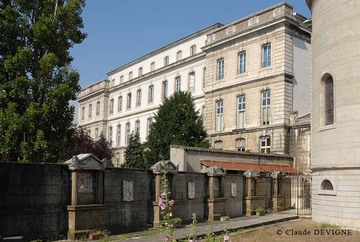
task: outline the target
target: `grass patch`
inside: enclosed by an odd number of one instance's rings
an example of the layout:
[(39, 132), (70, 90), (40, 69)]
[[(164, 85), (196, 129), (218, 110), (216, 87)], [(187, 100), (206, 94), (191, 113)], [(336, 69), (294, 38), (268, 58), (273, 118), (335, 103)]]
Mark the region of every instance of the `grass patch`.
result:
[(322, 222), (318, 224), (317, 223), (317, 227), (321, 229), (329, 228), (333, 229), (337, 229), (341, 227), (338, 225), (327, 222)]

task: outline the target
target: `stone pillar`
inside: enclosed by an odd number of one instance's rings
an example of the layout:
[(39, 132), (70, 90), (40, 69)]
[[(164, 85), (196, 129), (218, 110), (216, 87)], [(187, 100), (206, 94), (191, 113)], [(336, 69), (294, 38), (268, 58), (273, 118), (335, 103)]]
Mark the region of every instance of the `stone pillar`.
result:
[(252, 214), (252, 201), (251, 186), (252, 180), (260, 175), (259, 171), (249, 170), (244, 172), (244, 176), (246, 177), (246, 185), (247, 189), (246, 202), (246, 216), (251, 216)]
[(214, 190), (214, 176), (210, 176), (209, 179), (209, 188), (208, 186), (209, 192), (208, 207), (209, 211), (208, 218), (209, 220), (214, 221), (214, 201), (215, 197)]
[(251, 212), (252, 212), (251, 205), (252, 196), (251, 191), (251, 187), (252, 179), (253, 178), (250, 177), (246, 178), (246, 186), (247, 190), (246, 201), (246, 216), (250, 216), (252, 215)]
[(73, 206), (77, 205), (78, 200), (77, 195), (78, 197), (78, 176), (77, 171), (73, 170), (72, 172), (71, 170), (72, 182), (71, 199), (71, 205)]
[(161, 174), (156, 174), (155, 177), (155, 201), (153, 201), (153, 205), (154, 217), (153, 226), (155, 229), (159, 229), (160, 223), (160, 214), (159, 199), (161, 192)]

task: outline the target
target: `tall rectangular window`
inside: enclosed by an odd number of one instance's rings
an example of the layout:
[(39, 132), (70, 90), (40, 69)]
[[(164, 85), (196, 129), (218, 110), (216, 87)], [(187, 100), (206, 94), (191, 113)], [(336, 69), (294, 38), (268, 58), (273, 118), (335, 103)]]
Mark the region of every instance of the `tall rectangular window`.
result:
[(246, 72), (246, 53), (247, 52), (243, 51), (238, 54), (238, 74), (241, 74)]
[(167, 57), (164, 57), (164, 66), (170, 65), (169, 64), (169, 56), (165, 56)]
[(122, 74), (120, 77), (120, 83), (123, 83), (124, 80), (124, 76)]
[(155, 69), (155, 62), (152, 62), (150, 65), (150, 71), (154, 71)]
[(99, 116), (100, 114), (100, 102), (99, 100), (96, 104), (96, 116)]
[(194, 93), (195, 91), (195, 72), (191, 72), (190, 74), (189, 72), (189, 91), (190, 93)]
[(261, 136), (260, 139), (260, 153), (270, 153), (270, 136)]
[(334, 123), (334, 93), (333, 80), (332, 76), (328, 74), (328, 76), (326, 76), (324, 80), (325, 90), (324, 96), (325, 106), (325, 125), (330, 125)]
[(214, 147), (215, 149), (219, 149), (222, 150), (223, 148), (223, 141), (219, 140), (214, 142)]
[(182, 59), (182, 51), (178, 51), (176, 57), (177, 62), (178, 61)]
[(219, 80), (224, 78), (224, 58), (221, 58), (217, 60), (217, 79)]
[(81, 120), (84, 120), (85, 118), (85, 107), (82, 107), (81, 112)]
[(167, 98), (168, 96), (168, 83), (167, 81), (163, 81), (162, 86), (162, 98)]
[(127, 96), (127, 109), (130, 109), (131, 107), (131, 93), (128, 93)]
[(270, 124), (270, 91), (271, 90), (267, 89), (261, 92), (261, 125), (266, 125)]
[(92, 104), (90, 104), (89, 107), (88, 114), (88, 118), (91, 118), (92, 116)]
[(223, 100), (220, 100), (216, 101), (216, 118), (215, 116), (216, 130), (218, 132), (223, 130)]
[(95, 128), (95, 140), (96, 142), (99, 138), (99, 129), (97, 128)]
[(138, 70), (138, 76), (141, 76), (143, 73), (143, 68), (141, 66)]
[(205, 88), (206, 82), (206, 67), (204, 67), (203, 70), (203, 76), (202, 83), (202, 87)]
[(192, 45), (190, 49), (190, 55), (192, 56), (196, 55), (196, 45)]
[(175, 78), (175, 91), (177, 92), (181, 91), (181, 77), (179, 76)]
[(262, 68), (271, 66), (271, 43), (267, 43), (262, 46)]
[(133, 71), (129, 72), (129, 80), (133, 79), (133, 72), (131, 72)]
[(130, 134), (130, 123), (128, 123), (130, 122), (126, 123), (125, 136), (125, 144), (128, 145)]
[(112, 142), (113, 132), (112, 126), (109, 126), (109, 128), (108, 132), (109, 132), (108, 136), (108, 140), (110, 144), (110, 146), (112, 146)]
[(151, 126), (153, 122), (153, 118), (151, 117), (150, 116), (147, 120), (147, 137), (149, 135), (151, 128)]
[(236, 142), (235, 146), (237, 151), (241, 151), (244, 152), (245, 150), (245, 139), (241, 138), (239, 139), (237, 139)]
[(152, 85), (149, 86), (148, 95), (148, 103), (152, 103), (153, 102), (154, 94), (154, 86)]
[(119, 125), (121, 124), (117, 125), (116, 138), (116, 146), (119, 147), (120, 146), (121, 132), (121, 125)]
[(141, 106), (141, 89), (139, 89), (138, 91), (137, 89), (136, 100), (136, 106)]
[(114, 108), (114, 99), (111, 99), (110, 102), (109, 109), (109, 113), (112, 114), (113, 114)]
[(119, 96), (118, 99), (118, 112), (121, 112), (122, 110), (122, 106), (123, 100), (122, 96)]
[(237, 99), (237, 128), (240, 129), (245, 127), (245, 95), (239, 95)]
[(140, 120), (136, 120), (135, 123), (135, 132), (139, 134), (140, 134)]

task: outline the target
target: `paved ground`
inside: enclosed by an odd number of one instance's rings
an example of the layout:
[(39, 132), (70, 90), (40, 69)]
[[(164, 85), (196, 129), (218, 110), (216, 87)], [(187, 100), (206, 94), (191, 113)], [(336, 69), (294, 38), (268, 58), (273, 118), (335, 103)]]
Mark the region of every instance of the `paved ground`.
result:
[[(297, 219), (298, 217), (297, 215), (287, 214), (279, 214), (276, 213), (263, 216), (255, 216), (247, 217), (233, 218), (226, 222), (227, 229), (230, 230), (246, 229), (258, 227), (271, 224), (274, 224), (290, 220)], [(128, 239), (122, 240), (120, 241), (137, 242), (158, 242), (162, 241), (159, 235), (153, 235), (149, 236), (141, 237), (136, 237)], [(186, 239), (186, 237), (190, 234), (191, 228), (190, 226), (185, 226), (184, 228), (180, 228), (176, 229), (175, 234), (175, 238), (178, 240)], [(225, 222), (215, 221), (213, 226), (215, 233), (221, 233), (225, 228)], [(199, 223), (197, 227), (199, 231), (197, 235), (206, 235), (208, 231), (208, 223)], [(116, 235), (113, 235), (111, 239), (115, 239)]]

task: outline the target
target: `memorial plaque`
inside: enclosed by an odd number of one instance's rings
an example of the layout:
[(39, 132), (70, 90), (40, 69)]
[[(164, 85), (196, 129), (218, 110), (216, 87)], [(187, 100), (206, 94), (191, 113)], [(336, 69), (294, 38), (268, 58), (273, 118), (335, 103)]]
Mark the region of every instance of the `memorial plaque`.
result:
[(133, 201), (133, 181), (131, 181), (123, 180), (123, 201)]
[(188, 198), (190, 199), (194, 199), (195, 197), (195, 182), (189, 182), (187, 183), (188, 185)]
[(232, 197), (236, 197), (237, 195), (236, 183), (231, 183), (231, 195)]
[(91, 173), (78, 173), (78, 191), (79, 193), (90, 192), (94, 192), (93, 185), (93, 177)]

